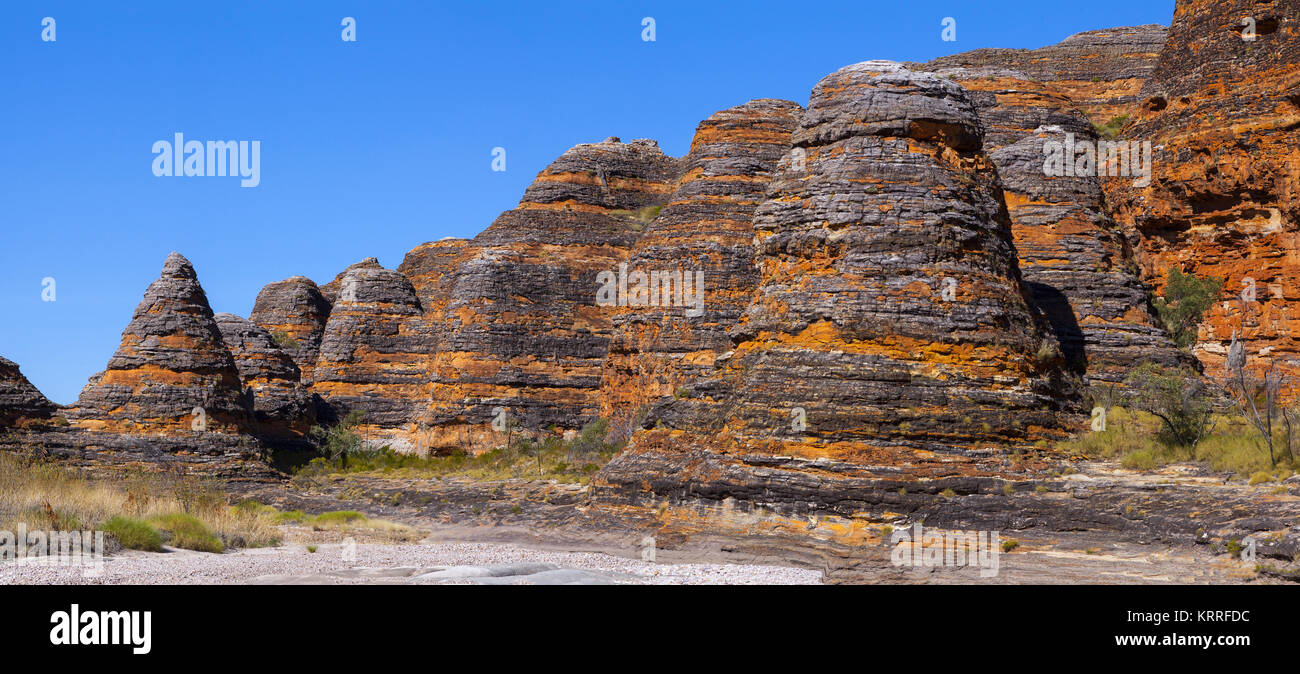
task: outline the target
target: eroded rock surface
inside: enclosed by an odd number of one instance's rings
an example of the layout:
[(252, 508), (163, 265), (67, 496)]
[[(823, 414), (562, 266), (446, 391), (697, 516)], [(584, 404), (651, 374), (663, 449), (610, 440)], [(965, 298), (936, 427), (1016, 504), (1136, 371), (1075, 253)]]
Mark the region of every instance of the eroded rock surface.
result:
[(105, 371), (92, 377), (68, 415), (75, 425), (86, 429), (139, 434), (161, 435), (198, 430), (237, 433), (250, 430), (250, 418), (235, 363), (224, 342), (207, 299), (190, 262), (175, 251), (168, 256), (159, 278), (149, 286)]
[(825, 508), (849, 496), (837, 489), (869, 489), (874, 475), (912, 479), (996, 469), (998, 449), (1062, 436), (1073, 403), (1058, 347), (1022, 285), (996, 171), (982, 149), (982, 127), (967, 91), (950, 80), (879, 61), (848, 66), (821, 80), (793, 137), (792, 157), (782, 161), (767, 200), (755, 211), (756, 253), (761, 279), (759, 290), (734, 333), (738, 346), (721, 361), (714, 377), (689, 386), (686, 395), (654, 409), (650, 421), (667, 427), (636, 435), (631, 448), (600, 472), (598, 487), (610, 501), (685, 497), (777, 501), (789, 507)]
[(1194, 366), (1196, 361), (1175, 346), (1153, 313), (1149, 288), (1141, 281), (1134, 255), (1118, 226), (1110, 219), (1098, 174), (1047, 175), (1045, 164), (1049, 143), (1079, 145), (1101, 141), (1092, 125), (1067, 97), (1021, 73), (994, 68), (939, 70), (967, 89), (986, 129), (984, 147), (1000, 174), (1021, 271), (1035, 302), (1046, 314), (1071, 369), (1095, 384), (1121, 383), (1131, 370), (1145, 362)]
[(277, 346), (291, 358), (301, 374), (302, 383), (310, 383), (314, 371), (331, 306), (316, 284), (306, 277), (296, 276), (269, 284), (259, 292), (249, 319), (269, 333)]
[[(1128, 227), (1141, 252), (1142, 269), (1152, 283), (1161, 284), (1170, 267), (1203, 277), (1212, 276), (1225, 280), (1224, 294), (1202, 323), (1195, 352), (1211, 372), (1220, 373), (1233, 332), (1244, 337), (1252, 358), (1257, 354), (1289, 364), (1300, 357), (1296, 320), (1300, 317), (1300, 264), (1296, 264), (1297, 224), (1300, 219), (1300, 1), (1254, 2), (1247, 0), (1180, 0), (1158, 65), (1143, 86), (1133, 122), (1124, 131), (1124, 137), (1153, 144), (1153, 178), (1146, 188), (1121, 178), (1105, 183), (1119, 222)], [(1245, 39), (1243, 17), (1253, 20), (1254, 40)]]
[(256, 432), (261, 435), (302, 437), (306, 435), (315, 419), (315, 406), (311, 394), (300, 383), (299, 369), (290, 356), (280, 349), (267, 331), (251, 321), (230, 313), (217, 313), (215, 318), (225, 343), (231, 352), (254, 414)]
[[(729, 331), (738, 321), (759, 283), (753, 248), (753, 212), (763, 199), (777, 161), (789, 151), (790, 136), (803, 108), (789, 101), (762, 99), (715, 113), (699, 125), (684, 164), (684, 174), (670, 201), (637, 242), (627, 266), (628, 275), (646, 274), (653, 294), (643, 306), (611, 308), (615, 330), (602, 380), (601, 415), (610, 419), (624, 419), (643, 406), (711, 370), (717, 356), (731, 349)], [(698, 307), (686, 293), (684, 283), (690, 282)]]
[(1019, 71), (1038, 81), (1050, 83), (1055, 91), (1069, 97), (1094, 123), (1101, 124), (1131, 111), (1145, 80), (1154, 68), (1166, 39), (1167, 27), (1155, 24), (1080, 32), (1056, 44), (1032, 50), (1018, 49), (986, 48), (938, 58), (925, 64), (925, 69), (960, 67), (999, 67)]
[(18, 425), (27, 420), (41, 420), (50, 418), (58, 410), (58, 406), (47, 399), (20, 371), (18, 364), (0, 356), (0, 428)]
[(636, 140), (624, 143), (613, 137), (603, 142), (573, 147), (539, 174), (515, 210), (507, 211), (470, 243), (470, 249), (455, 271), (455, 280), (438, 338), (440, 348), (433, 363), (431, 398), (426, 416), (429, 446), (479, 449), (504, 444), (504, 436), (492, 430), (493, 419), (530, 432), (548, 428), (575, 429), (598, 416), (600, 372), (607, 354), (612, 327), (609, 309), (596, 305), (598, 273), (616, 270), (655, 211), (667, 201), (677, 175), (678, 162), (662, 153), (654, 141)]
[(419, 405), (429, 363), (431, 332), (415, 290), (410, 281), (399, 272), (383, 268), (373, 257), (348, 267), (332, 285), (333, 306), (324, 332), (311, 388), (324, 401), (323, 414), (330, 422), (343, 419), (352, 411), (363, 412), (362, 431), (368, 441), (404, 449), (410, 448), (415, 413)]

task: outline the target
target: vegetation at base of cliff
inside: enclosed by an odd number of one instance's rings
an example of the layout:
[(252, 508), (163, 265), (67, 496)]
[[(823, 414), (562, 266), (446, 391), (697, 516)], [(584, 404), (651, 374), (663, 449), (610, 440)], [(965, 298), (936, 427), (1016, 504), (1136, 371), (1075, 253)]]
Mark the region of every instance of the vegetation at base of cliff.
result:
[(1177, 345), (1183, 348), (1191, 347), (1196, 342), (1198, 326), (1204, 314), (1218, 299), (1223, 288), (1223, 280), (1214, 277), (1202, 278), (1187, 274), (1176, 268), (1169, 268), (1167, 272), (1164, 295), (1155, 299), (1153, 304), (1163, 326)]
[[(1086, 433), (1075, 439), (1060, 443), (1059, 449), (1075, 454), (1100, 459), (1119, 459), (1122, 467), (1132, 470), (1153, 470), (1171, 463), (1197, 461), (1206, 463), (1213, 470), (1233, 473), (1244, 480), (1262, 472), (1276, 479), (1284, 479), (1300, 469), (1300, 462), (1290, 453), (1275, 467), (1270, 466), (1267, 448), (1258, 434), (1246, 420), (1236, 415), (1214, 414), (1211, 420), (1211, 430), (1193, 446), (1171, 444), (1162, 438), (1163, 422), (1152, 413), (1117, 406), (1108, 409), (1106, 430)], [(1279, 432), (1276, 442), (1279, 447), (1285, 447), (1284, 433)], [(1300, 451), (1300, 436), (1292, 440)]]
[(364, 418), (364, 412), (352, 409), (340, 423), (329, 427), (313, 426), (309, 432), (309, 437), (316, 442), (319, 449), (325, 459), (341, 466), (341, 470), (347, 470), (350, 456), (358, 452), (363, 444), (360, 436), (355, 430), (360, 424)]
[(156, 552), (161, 551), (164, 540), (162, 534), (147, 523), (138, 519), (121, 516), (114, 516), (103, 524), (102, 529), (106, 535), (110, 535), (117, 539), (124, 548)]
[(565, 440), (560, 430), (552, 429), (530, 438), (513, 431), (508, 437), (509, 446), (504, 445), (477, 455), (459, 452), (444, 456), (423, 456), (395, 451), (388, 447), (370, 449), (357, 446), (346, 452), (346, 462), (340, 458), (318, 457), (296, 471), (294, 481), (302, 487), (321, 476), (338, 473), (380, 473), (385, 475), (419, 477), (460, 477), (478, 480), (529, 479), (552, 480), (565, 483), (584, 484), (622, 449), (625, 441), (618, 439), (606, 420), (599, 419), (588, 424), (573, 439)]
[(227, 505), (227, 496), (200, 478), (169, 472), (126, 471), (107, 477), (93, 477), (81, 471), (56, 464), (50, 460), (14, 453), (0, 453), (0, 530), (15, 530), (20, 522), (30, 530), (102, 530), (128, 549), (159, 550), (163, 544), (218, 552), (225, 549), (274, 545), (281, 539), (274, 513)]

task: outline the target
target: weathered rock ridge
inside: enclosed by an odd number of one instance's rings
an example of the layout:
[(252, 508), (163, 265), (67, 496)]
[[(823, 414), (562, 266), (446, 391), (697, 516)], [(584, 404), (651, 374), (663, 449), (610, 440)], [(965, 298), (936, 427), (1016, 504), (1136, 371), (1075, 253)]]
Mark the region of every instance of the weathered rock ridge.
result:
[[(730, 330), (737, 322), (759, 284), (753, 249), (753, 212), (763, 198), (777, 161), (788, 151), (791, 133), (803, 108), (793, 102), (763, 99), (718, 112), (700, 123), (683, 166), (684, 173), (667, 206), (658, 214), (635, 245), (626, 268), (630, 280), (643, 273), (651, 291), (643, 306), (612, 306), (614, 333), (604, 367), (601, 391), (601, 416), (618, 420), (711, 370), (717, 356), (731, 349)], [(698, 305), (686, 293), (688, 282)]]
[(48, 419), (58, 410), (58, 406), (47, 399), (20, 371), (18, 364), (0, 356), (0, 428), (10, 427), (20, 425), (23, 421)]
[(1293, 366), (1300, 357), (1296, 320), (1300, 319), (1300, 265), (1297, 261), (1297, 224), (1300, 220), (1300, 1), (1179, 0), (1159, 62), (1143, 85), (1133, 121), (1123, 130), (1124, 138), (1153, 144), (1153, 177), (1145, 188), (1122, 178), (1105, 183), (1117, 220), (1126, 227), (1140, 254), (1143, 272), (1151, 282), (1161, 285), (1168, 267), (1225, 280), (1223, 296), (1202, 325), (1194, 351), (1211, 372), (1220, 372), (1234, 331), (1252, 354)]
[[(843, 68), (820, 81), (793, 136), (791, 157), (784, 159), (754, 220), (760, 286), (734, 333), (736, 349), (722, 359), (713, 377), (690, 385), (687, 394), (652, 411), (651, 421), (667, 428), (637, 434), (631, 448), (599, 473), (598, 488), (611, 502), (635, 502), (694, 494), (812, 506), (881, 477), (912, 479), (995, 470), (1000, 449), (1063, 435), (1072, 401), (1057, 345), (1021, 280), (997, 172), (983, 151), (979, 116), (965, 89), (947, 79), (876, 60)], [(801, 482), (819, 485), (810, 493)]]

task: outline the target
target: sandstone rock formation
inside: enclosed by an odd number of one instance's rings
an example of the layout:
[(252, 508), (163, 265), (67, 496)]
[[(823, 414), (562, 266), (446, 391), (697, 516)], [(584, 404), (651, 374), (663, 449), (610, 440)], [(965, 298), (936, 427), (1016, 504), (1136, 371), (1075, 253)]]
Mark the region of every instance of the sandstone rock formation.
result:
[(1070, 98), (1094, 123), (1103, 124), (1116, 117), (1130, 112), (1145, 79), (1155, 66), (1166, 37), (1166, 26), (1152, 24), (1082, 32), (1071, 36), (1059, 43), (1033, 50), (990, 48), (980, 49), (935, 59), (925, 65), (925, 69), (992, 66), (1019, 71), (1038, 81), (1050, 83), (1054, 90)]
[[(700, 123), (684, 163), (684, 174), (671, 199), (639, 239), (627, 264), (627, 274), (645, 273), (658, 300), (648, 306), (611, 308), (615, 329), (602, 379), (601, 417), (619, 420), (634, 414), (642, 405), (673, 392), (682, 384), (712, 370), (715, 358), (732, 347), (728, 331), (736, 324), (758, 285), (758, 271), (754, 262), (752, 216), (763, 197), (777, 161), (788, 151), (791, 133), (803, 109), (791, 102), (763, 98), (719, 112)], [(685, 305), (691, 297), (675, 298), (684, 282), (702, 278), (703, 287), (691, 286), (701, 303), (697, 311)], [(662, 274), (669, 274), (668, 292), (663, 292)]]
[(85, 429), (134, 434), (161, 435), (195, 432), (241, 433), (249, 430), (250, 420), (235, 362), (227, 349), (204, 292), (189, 261), (174, 251), (166, 260), (160, 277), (149, 286), (105, 371), (93, 376), (68, 415), (75, 425)]
[(985, 127), (984, 148), (1000, 173), (1021, 271), (1037, 305), (1046, 313), (1071, 369), (1096, 384), (1121, 382), (1130, 370), (1147, 361), (1171, 365), (1194, 365), (1194, 360), (1175, 346), (1153, 314), (1149, 289), (1140, 280), (1133, 254), (1118, 227), (1110, 220), (1098, 175), (1046, 175), (1044, 167), (1047, 143), (1096, 143), (1099, 139), (1095, 129), (1067, 97), (1021, 73), (996, 68), (940, 69), (939, 73), (966, 87)]
[(232, 355), (256, 422), (255, 429), (258, 435), (276, 437), (301, 437), (306, 435), (315, 419), (315, 405), (309, 392), (301, 385), (299, 370), (292, 359), (277, 346), (270, 333), (251, 321), (230, 313), (217, 313), (215, 318), (225, 343)]
[(982, 128), (967, 91), (947, 79), (877, 60), (842, 68), (818, 83), (768, 196), (754, 217), (760, 288), (735, 331), (736, 350), (720, 358), (716, 376), (689, 386), (686, 395), (654, 409), (649, 421), (665, 427), (636, 435), (632, 447), (598, 475), (598, 489), (607, 502), (642, 502), (690, 495), (715, 501), (731, 497), (792, 508), (833, 511), (852, 502), (852, 492), (882, 478), (914, 480), (995, 470), (1004, 448), (1061, 436), (1071, 402), (1058, 348), (1021, 281), (996, 171), (982, 151)]
[(42, 420), (50, 418), (58, 410), (58, 406), (48, 400), (20, 371), (18, 364), (0, 356), (0, 428), (12, 427), (28, 420)]
[(1300, 298), (1297, 225), (1300, 220), (1300, 1), (1179, 0), (1160, 61), (1143, 86), (1133, 122), (1124, 130), (1124, 138), (1153, 143), (1153, 178), (1149, 186), (1139, 187), (1124, 179), (1107, 180), (1106, 188), (1119, 220), (1140, 245), (1142, 268), (1150, 282), (1160, 284), (1171, 266), (1202, 277), (1213, 276), (1225, 280), (1222, 302), (1213, 308), (1202, 325), (1195, 352), (1211, 372), (1220, 372), (1233, 331), (1244, 337), (1249, 352), (1285, 363), (1300, 361), (1300, 342), (1297, 337)]
[(533, 432), (552, 427), (574, 430), (598, 415), (600, 371), (607, 353), (612, 326), (609, 309), (596, 305), (599, 272), (616, 270), (649, 220), (670, 195), (678, 172), (677, 161), (663, 154), (654, 141), (635, 140), (625, 144), (613, 137), (603, 142), (575, 146), (542, 171), (526, 191), (518, 207), (500, 215), (490, 227), (473, 239), (455, 271), (455, 278), (438, 339), (440, 347), (433, 361), (431, 401), (422, 421), (430, 428), (425, 444), (434, 447), (484, 448), (506, 443), (504, 436), (491, 430), (493, 419)]
[(333, 297), (333, 306), (323, 336), (311, 388), (325, 403), (322, 413), (328, 422), (337, 421), (353, 411), (363, 412), (362, 430), (367, 440), (401, 449), (409, 448), (413, 419), (420, 402), (429, 364), (430, 329), (412, 283), (399, 272), (383, 268), (373, 257), (349, 267), (329, 290)]
[(292, 358), (301, 375), (303, 383), (310, 383), (314, 370), (331, 305), (314, 282), (303, 276), (295, 276), (284, 280), (269, 284), (260, 291), (255, 301), (249, 320), (266, 330), (279, 348)]

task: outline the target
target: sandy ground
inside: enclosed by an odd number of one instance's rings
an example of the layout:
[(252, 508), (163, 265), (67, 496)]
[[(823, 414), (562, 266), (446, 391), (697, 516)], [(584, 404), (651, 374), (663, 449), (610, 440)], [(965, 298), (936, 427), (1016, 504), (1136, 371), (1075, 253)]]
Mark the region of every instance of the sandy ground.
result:
[(821, 584), (822, 572), (775, 566), (727, 564), (663, 564), (627, 559), (601, 553), (536, 550), (513, 545), (474, 543), (360, 544), (349, 546), (342, 544), (320, 544), (314, 554), (301, 544), (214, 554), (175, 549), (160, 553), (125, 551), (105, 558), (101, 575), (88, 575), (83, 568), (25, 565), (9, 562), (0, 564), (0, 584), (505, 584), (538, 585), (560, 584), (749, 585)]

